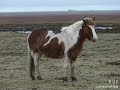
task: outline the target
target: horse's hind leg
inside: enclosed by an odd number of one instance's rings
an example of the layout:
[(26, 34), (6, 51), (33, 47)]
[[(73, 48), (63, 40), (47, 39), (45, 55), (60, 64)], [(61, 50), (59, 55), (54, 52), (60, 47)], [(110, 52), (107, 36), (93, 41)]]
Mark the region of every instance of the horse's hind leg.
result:
[(37, 78), (38, 80), (42, 80), (42, 79), (39, 72), (39, 61), (40, 57), (41, 57), (39, 53), (33, 53), (34, 62), (36, 74), (37, 74)]

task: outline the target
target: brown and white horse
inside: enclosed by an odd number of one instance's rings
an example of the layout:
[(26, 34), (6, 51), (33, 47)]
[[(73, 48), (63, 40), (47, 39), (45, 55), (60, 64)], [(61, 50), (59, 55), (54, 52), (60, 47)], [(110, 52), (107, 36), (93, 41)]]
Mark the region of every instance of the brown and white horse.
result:
[(42, 55), (46, 55), (45, 56), (50, 58), (57, 59), (64, 58), (64, 63), (63, 67), (64, 71), (63, 81), (67, 81), (67, 77), (66, 73), (68, 65), (70, 65), (71, 69), (71, 77), (72, 81), (75, 81), (76, 79), (74, 75), (74, 63), (81, 50), (83, 46), (83, 42), (87, 39), (91, 41), (95, 42), (98, 38), (95, 31), (95, 18), (84, 18), (84, 19), (73, 24), (69, 26), (65, 27), (63, 27), (59, 33), (54, 33), (53, 31), (49, 30), (36, 30), (31, 33), (28, 37), (28, 49), (30, 64), (30, 77), (33, 81), (35, 78), (35, 70), (37, 74), (37, 79), (42, 79), (39, 72), (39, 59), (40, 59)]

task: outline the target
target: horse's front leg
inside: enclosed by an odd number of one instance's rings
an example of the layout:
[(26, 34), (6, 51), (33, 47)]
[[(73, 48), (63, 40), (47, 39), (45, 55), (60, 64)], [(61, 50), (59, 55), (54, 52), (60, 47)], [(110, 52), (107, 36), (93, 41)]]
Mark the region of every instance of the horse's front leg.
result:
[(77, 81), (76, 77), (74, 75), (74, 66), (75, 66), (73, 61), (70, 65), (71, 69), (71, 77), (73, 87), (74, 85), (74, 81)]
[(63, 70), (63, 82), (68, 81), (67, 74), (68, 64), (69, 66), (69, 61), (68, 57), (65, 57), (64, 61)]
[(74, 71), (75, 63), (73, 62), (70, 64), (71, 68), (71, 77), (72, 81), (77, 81), (77, 80), (74, 75)]

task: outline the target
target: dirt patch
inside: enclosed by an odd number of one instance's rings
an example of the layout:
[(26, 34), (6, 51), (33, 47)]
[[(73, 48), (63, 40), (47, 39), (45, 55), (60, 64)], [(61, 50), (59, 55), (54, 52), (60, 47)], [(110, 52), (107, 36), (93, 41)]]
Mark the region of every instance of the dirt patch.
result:
[(120, 61), (115, 61), (117, 62), (108, 62), (105, 64), (110, 65), (120, 65)]

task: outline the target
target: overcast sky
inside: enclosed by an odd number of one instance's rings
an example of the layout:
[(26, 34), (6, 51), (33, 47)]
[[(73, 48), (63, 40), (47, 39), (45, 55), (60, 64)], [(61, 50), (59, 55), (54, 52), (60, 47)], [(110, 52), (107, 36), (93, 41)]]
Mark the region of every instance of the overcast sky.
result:
[(66, 11), (70, 9), (75, 10), (120, 10), (120, 0), (0, 0), (0, 12), (19, 12), (34, 11)]

